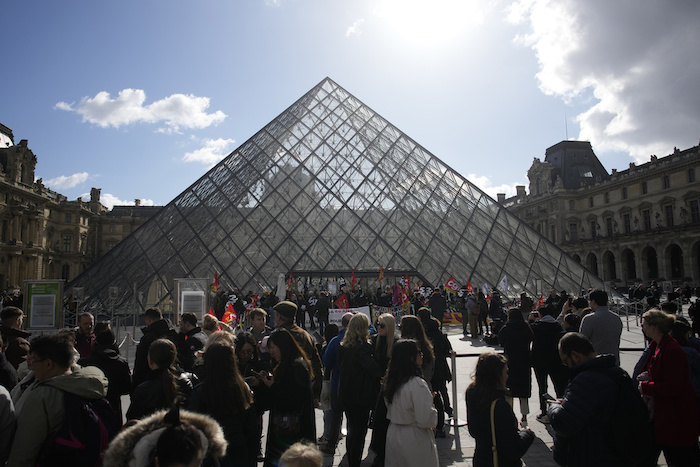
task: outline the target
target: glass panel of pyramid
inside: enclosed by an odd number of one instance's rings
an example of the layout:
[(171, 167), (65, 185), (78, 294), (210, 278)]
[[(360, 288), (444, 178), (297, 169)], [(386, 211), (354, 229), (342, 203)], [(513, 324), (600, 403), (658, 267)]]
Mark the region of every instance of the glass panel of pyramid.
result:
[[(67, 286), (84, 287), (87, 308), (99, 312), (114, 304), (118, 309), (130, 306), (137, 308), (173, 303), (174, 278), (212, 278), (217, 271), (222, 285), (255, 292), (276, 289), (279, 274), (312, 277), (350, 276), (351, 271), (376, 279), (382, 266), (388, 279), (406, 274), (432, 286), (441, 286), (452, 276), (461, 285), (494, 288), (506, 276), (510, 298), (524, 291), (533, 297), (552, 288), (573, 293), (590, 288), (602, 288), (605, 284), (443, 162), (327, 77), (233, 152)], [(107, 299), (110, 286), (119, 287), (120, 295), (115, 304)]]

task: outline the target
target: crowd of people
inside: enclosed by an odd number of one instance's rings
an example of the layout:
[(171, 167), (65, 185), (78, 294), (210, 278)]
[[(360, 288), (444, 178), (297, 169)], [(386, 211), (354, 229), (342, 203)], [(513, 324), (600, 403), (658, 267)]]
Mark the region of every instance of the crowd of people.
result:
[[(323, 454), (335, 454), (345, 418), (347, 463), (350, 467), (360, 466), (370, 428), (373, 466), (439, 466), (436, 438), (445, 437), (445, 419), (453, 414), (446, 384), (453, 378), (446, 360), (454, 353), (441, 324), (447, 301), (438, 290), (426, 300), (415, 298), (416, 312), (399, 317), (386, 312), (374, 317), (357, 311), (344, 314), (338, 327), (317, 311), (327, 297), (322, 293), (311, 309), (321, 334), (308, 332), (298, 324), (309, 323), (296, 296), (250, 313), (250, 327), (232, 329), (211, 315), (181, 314), (176, 330), (157, 308), (149, 308), (142, 316), (146, 325), (137, 346), (133, 371), (120, 352), (108, 322), (96, 322), (90, 313), (81, 313), (76, 328), (33, 337), (23, 329), (24, 314), (20, 308), (8, 305), (2, 309), (0, 368), (0, 466), (48, 465), (59, 458), (71, 465), (144, 465), (299, 466), (320, 466)], [(607, 292), (595, 290), (577, 298), (553, 291), (538, 307), (526, 296), (506, 311), (499, 297), (464, 294), (455, 301), (464, 311), (464, 333), (474, 337), (487, 335), (501, 345), (504, 353), (484, 352), (478, 359), (473, 380), (466, 392), (468, 430), (475, 439), (474, 466), (518, 466), (536, 436), (529, 426), (533, 371), (539, 400), (538, 422), (551, 425), (554, 435), (553, 459), (561, 465), (654, 465), (662, 451), (669, 465), (699, 465), (700, 341), (672, 302), (649, 308), (642, 317), (642, 328), (649, 343), (631, 377), (620, 368), (621, 317), (609, 310)], [(316, 427), (315, 409), (323, 409), (323, 427)], [(621, 443), (619, 432), (635, 434)], [(124, 395), (129, 395), (128, 408), (120, 404)], [(549, 395), (548, 381), (552, 381), (555, 397)], [(515, 414), (517, 398), (520, 417)]]

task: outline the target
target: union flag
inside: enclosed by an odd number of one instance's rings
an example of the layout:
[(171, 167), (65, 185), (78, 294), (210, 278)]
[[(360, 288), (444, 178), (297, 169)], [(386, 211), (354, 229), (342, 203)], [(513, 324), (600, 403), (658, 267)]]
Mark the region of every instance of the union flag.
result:
[(459, 286), (458, 285), (454, 279), (451, 275), (445, 286), (445, 288), (455, 293), (459, 290)]
[(343, 309), (348, 309), (349, 307), (349, 301), (345, 292), (344, 292), (334, 301), (334, 306), (335, 304), (336, 308)]

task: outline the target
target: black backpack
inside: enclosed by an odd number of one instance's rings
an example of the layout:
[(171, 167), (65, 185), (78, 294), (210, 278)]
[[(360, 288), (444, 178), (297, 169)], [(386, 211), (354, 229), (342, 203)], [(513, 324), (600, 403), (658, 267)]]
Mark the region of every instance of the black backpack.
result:
[(614, 367), (610, 369), (600, 369), (596, 370), (612, 379), (618, 385), (619, 395), (610, 420), (603, 430), (606, 439), (611, 452), (620, 466), (636, 466), (643, 465), (648, 459), (650, 450), (654, 443), (647, 405), (642, 398), (635, 383), (625, 371), (617, 372)]
[(107, 400), (103, 398), (95, 400), (87, 400), (75, 394), (64, 391), (65, 420), (58, 432), (46, 442), (37, 462), (37, 466), (62, 465), (93, 467), (102, 465), (102, 456), (109, 443), (116, 435), (120, 428), (120, 424)]

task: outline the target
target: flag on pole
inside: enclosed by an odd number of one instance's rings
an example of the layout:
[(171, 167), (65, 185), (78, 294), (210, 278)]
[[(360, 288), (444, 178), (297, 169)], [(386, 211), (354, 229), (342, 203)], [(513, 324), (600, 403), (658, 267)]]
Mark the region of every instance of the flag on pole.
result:
[(499, 283), (498, 286), (504, 291), (507, 296), (508, 292), (508, 283), (506, 275), (505, 274)]
[(539, 298), (538, 303), (538, 307), (544, 305), (544, 300), (542, 295), (540, 295)]
[(218, 276), (218, 272), (215, 272), (214, 278), (210, 289), (212, 293), (216, 293), (220, 288), (220, 282)]
[(468, 294), (473, 295), (474, 293), (473, 289), (468, 279), (467, 286)]
[(357, 281), (356, 277), (354, 273), (354, 269), (352, 270), (351, 279), (351, 289), (354, 290), (356, 285), (357, 285)]
[(482, 287), (482, 291), (484, 294), (487, 300), (487, 302), (489, 302), (491, 298), (488, 285), (485, 282)]
[(382, 266), (380, 270), (379, 277), (378, 281), (379, 281), (381, 287), (383, 285), (384, 275), (384, 267)]
[(289, 277), (287, 283), (287, 288), (288, 290), (292, 288), (293, 284), (293, 270), (290, 270)]
[(454, 279), (451, 275), (445, 286), (445, 288), (449, 290), (453, 293), (455, 293), (459, 290), (459, 286), (458, 285)]

